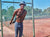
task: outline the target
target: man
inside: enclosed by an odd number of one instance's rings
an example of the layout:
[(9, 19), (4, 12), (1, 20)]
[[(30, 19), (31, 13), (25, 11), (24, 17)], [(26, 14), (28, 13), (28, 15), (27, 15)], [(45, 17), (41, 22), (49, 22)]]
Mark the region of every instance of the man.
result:
[(23, 31), (23, 21), (27, 13), (27, 12), (24, 8), (26, 5), (24, 1), (20, 3), (20, 8), (14, 11), (13, 17), (12, 18), (10, 24), (12, 23), (15, 16), (16, 14), (17, 16), (16, 17), (15, 28), (15, 37), (18, 37), (18, 30), (19, 32), (19, 37), (22, 37)]

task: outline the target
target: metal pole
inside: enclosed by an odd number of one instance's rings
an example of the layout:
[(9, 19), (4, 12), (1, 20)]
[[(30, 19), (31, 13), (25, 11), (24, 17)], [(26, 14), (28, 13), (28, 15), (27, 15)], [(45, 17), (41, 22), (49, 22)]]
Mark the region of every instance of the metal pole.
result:
[(2, 18), (2, 10), (1, 12), (2, 8), (2, 7), (1, 3), (2, 5), (1, 0), (0, 1), (0, 7), (1, 19), (1, 31), (2, 37), (3, 37), (3, 29)]
[[(13, 6), (14, 7), (14, 4), (13, 2)], [(14, 0), (12, 1), (14, 2)], [(15, 9), (13, 8), (13, 10)]]
[(35, 37), (35, 28), (34, 21), (34, 17), (33, 6), (33, 0), (32, 1), (32, 14), (33, 26), (33, 37)]
[[(5, 1), (1, 1), (4, 3), (19, 3), (21, 2), (17, 2)], [(29, 3), (27, 3), (26, 1), (26, 4), (33, 4), (28, 2)]]

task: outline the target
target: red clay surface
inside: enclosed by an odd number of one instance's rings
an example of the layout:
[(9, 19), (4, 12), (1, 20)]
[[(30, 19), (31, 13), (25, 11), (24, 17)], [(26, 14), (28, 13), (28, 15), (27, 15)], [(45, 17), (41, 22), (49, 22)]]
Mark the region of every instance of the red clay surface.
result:
[(35, 19), (35, 34), (36, 36), (34, 37), (50, 37), (50, 18), (46, 19)]
[[(33, 37), (33, 27), (32, 20), (24, 20), (24, 24), (23, 27), (24, 25), (23, 31), (24, 37)], [(3, 26), (3, 29), (4, 37), (15, 37), (15, 35), (14, 24), (10, 25), (9, 24), (9, 28), (5, 26)], [(6, 21), (6, 23), (7, 23), (7, 22)], [(1, 36), (1, 35), (0, 34), (0, 36)]]
[[(50, 18), (46, 19), (35, 19), (35, 23), (34, 21), (35, 25), (35, 37), (48, 37), (49, 36), (50, 37)], [(24, 20), (24, 29), (23, 27), (24, 30), (23, 31), (24, 37), (33, 37), (33, 25), (32, 20)], [(3, 27), (4, 29), (3, 28), (4, 33), (4, 37), (14, 37), (15, 36), (14, 25), (13, 23), (13, 25), (9, 25), (9, 28), (5, 26)], [(1, 37), (1, 34), (0, 36)]]

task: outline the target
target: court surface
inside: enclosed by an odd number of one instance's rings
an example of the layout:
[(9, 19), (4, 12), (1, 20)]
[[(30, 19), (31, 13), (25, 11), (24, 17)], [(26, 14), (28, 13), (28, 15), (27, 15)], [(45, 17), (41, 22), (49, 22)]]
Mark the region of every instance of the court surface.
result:
[[(46, 19), (35, 19), (35, 23), (34, 21), (35, 25), (35, 37), (46, 37), (50, 36), (50, 18)], [(33, 37), (33, 25), (32, 20), (24, 20), (24, 29), (23, 27), (24, 30), (23, 31), (24, 37)], [(3, 29), (4, 37), (14, 37), (15, 36), (14, 25), (14, 24), (10, 25), (9, 24), (9, 28), (3, 25)], [(0, 37), (1, 37), (1, 33), (0, 32)]]

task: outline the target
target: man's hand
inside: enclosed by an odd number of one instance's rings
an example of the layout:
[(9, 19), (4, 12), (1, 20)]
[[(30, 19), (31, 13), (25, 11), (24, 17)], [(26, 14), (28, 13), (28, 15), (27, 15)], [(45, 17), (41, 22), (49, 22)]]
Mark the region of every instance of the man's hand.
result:
[(12, 22), (9, 23), (12, 24)]
[(18, 11), (18, 9), (14, 11), (10, 24), (12, 24), (12, 22), (14, 18)]

